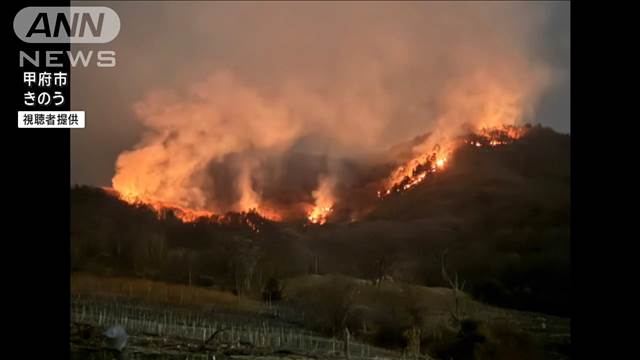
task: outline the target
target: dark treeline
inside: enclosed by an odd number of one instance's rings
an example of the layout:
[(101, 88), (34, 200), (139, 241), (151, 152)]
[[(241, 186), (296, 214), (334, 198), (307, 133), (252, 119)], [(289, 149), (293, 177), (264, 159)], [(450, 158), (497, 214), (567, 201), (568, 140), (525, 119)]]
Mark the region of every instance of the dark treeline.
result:
[[(569, 136), (538, 128), (529, 135), (512, 145), (494, 149), (461, 149), (447, 171), (436, 175), (412, 191), (383, 200), (374, 212), (355, 222), (330, 223), (323, 226), (306, 226), (301, 223), (272, 223), (253, 214), (229, 214), (223, 224), (205, 219), (192, 223), (182, 223), (169, 212), (160, 217), (149, 207), (127, 204), (99, 189), (84, 186), (71, 188), (71, 240), (72, 270), (108, 275), (132, 276), (211, 287), (257, 297), (275, 280), (308, 273), (337, 273), (371, 280), (384, 279), (430, 286), (446, 286), (441, 275), (440, 256), (446, 249), (449, 256), (448, 270), (457, 272), (466, 282), (465, 290), (479, 300), (495, 305), (570, 316), (570, 231)], [(246, 219), (259, 224), (259, 233), (247, 225)]]
[[(203, 286), (212, 286), (238, 293), (258, 291), (272, 278), (288, 276), (298, 273), (304, 266), (295, 266), (296, 260), (302, 260), (293, 256), (295, 241), (278, 227), (254, 214), (228, 214), (223, 223), (203, 218), (193, 223), (184, 223), (168, 212), (160, 216), (150, 207), (143, 205), (130, 205), (99, 189), (81, 186), (71, 189), (71, 245), (72, 271), (83, 271), (110, 276), (131, 276)], [(260, 233), (256, 233), (247, 223), (248, 218), (260, 224)]]

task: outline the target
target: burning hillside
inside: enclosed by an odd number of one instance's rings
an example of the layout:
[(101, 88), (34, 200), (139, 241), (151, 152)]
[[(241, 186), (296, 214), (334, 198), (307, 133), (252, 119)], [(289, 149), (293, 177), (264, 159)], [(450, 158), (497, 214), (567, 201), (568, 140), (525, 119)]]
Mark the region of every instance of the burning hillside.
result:
[(427, 179), (430, 175), (444, 170), (447, 165), (449, 160), (455, 155), (455, 151), (463, 144), (467, 144), (476, 147), (495, 147), (510, 144), (525, 135), (530, 126), (524, 126), (505, 125), (494, 127), (482, 127), (478, 132), (473, 132), (452, 141), (444, 149), (437, 143), (432, 150), (426, 153), (422, 154), (397, 168), (385, 183), (386, 188), (378, 191), (378, 197), (381, 198), (405, 191), (409, 190)]
[[(337, 29), (350, 29), (330, 36), (316, 21), (303, 21), (292, 27), (270, 25), (251, 32), (252, 41), (238, 42), (238, 46), (250, 46), (237, 53), (230, 62), (218, 57), (197, 65), (189, 64), (197, 73), (175, 71), (176, 82), (144, 82), (137, 97), (131, 99), (131, 114), (140, 124), (135, 143), (118, 155), (110, 185), (128, 201), (141, 201), (159, 208), (174, 207), (186, 222), (212, 214), (256, 212), (265, 218), (278, 221), (308, 220), (312, 225), (357, 218), (365, 211), (362, 203), (394, 191), (411, 189), (434, 173), (444, 171), (454, 164), (453, 156), (466, 125), (479, 133), (474, 143), (500, 144), (514, 137), (502, 125), (516, 125), (532, 119), (540, 98), (551, 84), (552, 74), (547, 63), (532, 54), (537, 23), (524, 22), (516, 6), (490, 11), (469, 4), (467, 12), (447, 5), (435, 5), (418, 17), (410, 5), (388, 5), (398, 11), (392, 18), (367, 6), (352, 13), (324, 8)], [(416, 134), (432, 134), (409, 152), (414, 158), (385, 159), (385, 150)], [(270, 44), (269, 58), (246, 56), (255, 52), (255, 36), (263, 37), (259, 44)], [(499, 128), (498, 133), (481, 133), (481, 127)], [(298, 9), (312, 20), (318, 13)], [(286, 17), (281, 25), (298, 17)]]
[[(192, 208), (171, 202), (153, 198), (130, 190), (107, 189), (122, 200), (132, 204), (144, 204), (154, 209), (161, 218), (169, 212), (184, 222), (192, 222), (202, 219), (206, 219), (225, 225), (228, 221), (230, 214), (252, 215), (241, 220), (255, 231), (259, 231), (259, 223), (263, 221), (272, 221), (295, 220), (304, 217), (309, 224), (324, 225), (334, 213), (336, 206), (340, 206), (341, 200), (336, 190), (338, 178), (329, 176), (319, 176), (318, 184), (307, 199), (301, 193), (302, 198), (294, 202), (291, 209), (280, 207), (280, 211), (275, 211), (263, 205), (258, 205), (245, 210), (218, 213), (204, 208)], [(483, 127), (479, 130), (457, 138), (443, 146), (437, 144), (428, 152), (422, 153), (398, 167), (391, 174), (388, 178), (382, 181), (384, 189), (377, 192), (378, 198), (384, 198), (413, 188), (436, 173), (446, 171), (448, 167), (455, 166), (455, 154), (461, 146), (471, 146), (475, 148), (490, 148), (508, 145), (524, 136), (530, 127), (524, 126), (503, 125), (499, 127)], [(362, 213), (361, 205), (355, 203), (350, 206), (352, 211)], [(281, 214), (291, 214), (286, 217)], [(425, 143), (430, 139), (425, 138)]]

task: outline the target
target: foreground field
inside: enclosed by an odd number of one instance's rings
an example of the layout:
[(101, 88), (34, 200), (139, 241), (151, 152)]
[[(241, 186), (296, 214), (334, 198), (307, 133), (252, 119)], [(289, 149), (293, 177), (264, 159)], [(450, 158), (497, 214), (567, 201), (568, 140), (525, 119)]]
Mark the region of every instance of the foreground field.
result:
[[(118, 302), (75, 297), (72, 303), (71, 349), (77, 358), (103, 358), (99, 356), (115, 357), (115, 353), (105, 350), (102, 345), (101, 334), (105, 328), (113, 324), (122, 324), (131, 336), (125, 354), (127, 359), (187, 359), (233, 358), (254, 357), (302, 357), (321, 358), (344, 357), (345, 342), (334, 338), (327, 338), (272, 316), (267, 313), (195, 312), (184, 309), (176, 310), (158, 306), (146, 306), (123, 303), (124, 298)], [(349, 343), (350, 357), (363, 359), (378, 358), (400, 358), (399, 354), (355, 341)]]
[[(347, 324), (351, 332), (348, 348), (349, 359), (397, 359), (409, 356), (429, 359), (437, 350), (437, 345), (446, 341), (448, 334), (447, 316), (452, 300), (451, 289), (430, 288), (389, 283), (376, 285), (351, 278), (336, 276), (308, 276), (290, 279), (285, 284), (284, 299), (275, 306), (214, 290), (142, 280), (118, 278), (101, 278), (82, 275), (72, 277), (71, 330), (71, 348), (74, 359), (99, 359), (123, 356), (127, 359), (176, 359), (269, 358), (346, 358), (347, 346), (342, 331), (329, 331), (324, 320), (336, 318), (344, 309), (349, 313)], [(538, 358), (523, 354), (518, 359), (568, 359), (570, 320), (545, 315), (500, 309), (465, 299), (466, 311), (475, 319), (484, 323), (503, 324), (532, 340), (541, 351)], [(380, 335), (389, 333), (387, 319), (393, 319), (392, 325), (403, 330), (405, 318), (402, 309), (415, 309), (423, 320), (422, 335), (423, 350), (419, 356), (406, 347), (391, 343), (385, 348), (372, 345), (380, 342)], [(131, 336), (124, 355), (105, 350), (101, 341), (101, 332), (112, 324), (122, 324)], [(499, 332), (493, 331), (498, 341), (520, 341), (521, 337), (499, 337)], [(502, 356), (472, 358), (510, 358)]]

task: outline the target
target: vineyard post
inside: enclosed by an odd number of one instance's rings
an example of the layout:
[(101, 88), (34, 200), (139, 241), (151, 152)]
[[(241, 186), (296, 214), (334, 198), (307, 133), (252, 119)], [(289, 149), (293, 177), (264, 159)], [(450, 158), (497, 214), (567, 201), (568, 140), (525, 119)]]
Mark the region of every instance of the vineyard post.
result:
[(350, 359), (350, 333), (347, 327), (345, 327), (344, 330), (344, 340), (345, 338), (344, 345), (344, 350), (346, 358), (348, 360)]

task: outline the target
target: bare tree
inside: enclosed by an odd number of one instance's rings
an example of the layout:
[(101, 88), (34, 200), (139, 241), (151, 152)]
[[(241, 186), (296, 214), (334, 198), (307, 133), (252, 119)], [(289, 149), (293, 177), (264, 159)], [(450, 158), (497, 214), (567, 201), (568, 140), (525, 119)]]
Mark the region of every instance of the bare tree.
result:
[(448, 249), (445, 249), (441, 255), (440, 261), (442, 277), (449, 285), (452, 290), (454, 300), (453, 302), (453, 306), (450, 306), (449, 312), (451, 320), (454, 326), (459, 329), (461, 323), (467, 316), (465, 299), (464, 294), (464, 287), (465, 283), (464, 281), (460, 282), (457, 271), (452, 277), (448, 275), (446, 263), (448, 253)]
[(238, 238), (237, 247), (234, 249), (230, 259), (233, 279), (233, 287), (238, 294), (244, 293), (253, 289), (252, 282), (256, 273), (256, 267), (258, 260), (258, 247), (254, 245), (251, 239)]

